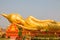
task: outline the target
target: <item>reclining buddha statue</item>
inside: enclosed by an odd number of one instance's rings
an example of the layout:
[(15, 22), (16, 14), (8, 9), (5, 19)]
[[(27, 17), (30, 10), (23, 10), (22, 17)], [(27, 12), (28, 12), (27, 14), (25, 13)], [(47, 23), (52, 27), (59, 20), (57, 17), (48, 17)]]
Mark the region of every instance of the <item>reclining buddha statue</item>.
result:
[(36, 18), (32, 16), (29, 16), (25, 19), (20, 15), (16, 13), (11, 13), (9, 14), (3, 14), (1, 15), (8, 19), (9, 22), (12, 23), (16, 23), (16, 24), (21, 26), (23, 28), (29, 30), (39, 30), (43, 31), (50, 30), (55, 30), (53, 31), (57, 30), (55, 31), (60, 30), (60, 23), (55, 21), (56, 20), (41, 20)]

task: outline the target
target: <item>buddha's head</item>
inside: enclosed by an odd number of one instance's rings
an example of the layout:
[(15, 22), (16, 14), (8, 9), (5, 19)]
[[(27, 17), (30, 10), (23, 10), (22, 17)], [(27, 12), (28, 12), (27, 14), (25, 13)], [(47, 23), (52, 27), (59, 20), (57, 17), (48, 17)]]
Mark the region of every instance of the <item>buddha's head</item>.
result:
[(8, 19), (9, 22), (12, 23), (18, 23), (18, 24), (23, 22), (23, 20), (22, 16), (16, 13), (12, 13), (8, 14), (3, 14), (1, 15)]

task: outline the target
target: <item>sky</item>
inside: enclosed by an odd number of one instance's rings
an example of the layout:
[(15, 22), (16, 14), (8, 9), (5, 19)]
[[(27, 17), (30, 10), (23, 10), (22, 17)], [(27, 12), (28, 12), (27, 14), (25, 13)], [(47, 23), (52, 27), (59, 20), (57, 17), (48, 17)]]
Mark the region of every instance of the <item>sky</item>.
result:
[[(31, 16), (35, 16), (34, 17), (41, 20), (50, 19), (58, 21), (60, 21), (60, 0), (0, 0), (0, 14), (6, 13), (7, 14), (14, 13), (18, 13), (18, 14), (23, 16), (25, 18), (31, 15)], [(0, 26), (4, 28), (6, 28), (9, 24), (10, 26), (10, 24), (7, 19), (0, 15)]]

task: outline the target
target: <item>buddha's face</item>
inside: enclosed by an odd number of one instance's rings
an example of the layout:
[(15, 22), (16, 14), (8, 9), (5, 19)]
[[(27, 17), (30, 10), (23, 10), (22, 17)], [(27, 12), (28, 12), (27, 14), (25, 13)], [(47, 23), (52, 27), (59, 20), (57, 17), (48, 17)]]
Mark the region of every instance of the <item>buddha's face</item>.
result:
[(10, 16), (8, 20), (12, 22), (13, 23), (15, 23), (20, 24), (21, 22), (21, 18), (19, 16), (13, 15), (11, 16)]

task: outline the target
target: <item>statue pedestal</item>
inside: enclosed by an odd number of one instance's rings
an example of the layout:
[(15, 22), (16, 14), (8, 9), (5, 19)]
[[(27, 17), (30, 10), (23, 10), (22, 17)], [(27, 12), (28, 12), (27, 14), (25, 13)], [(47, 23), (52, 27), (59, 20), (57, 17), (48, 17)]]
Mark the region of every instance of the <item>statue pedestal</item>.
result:
[(10, 40), (16, 40), (16, 37), (12, 37), (14, 36), (10, 37)]

